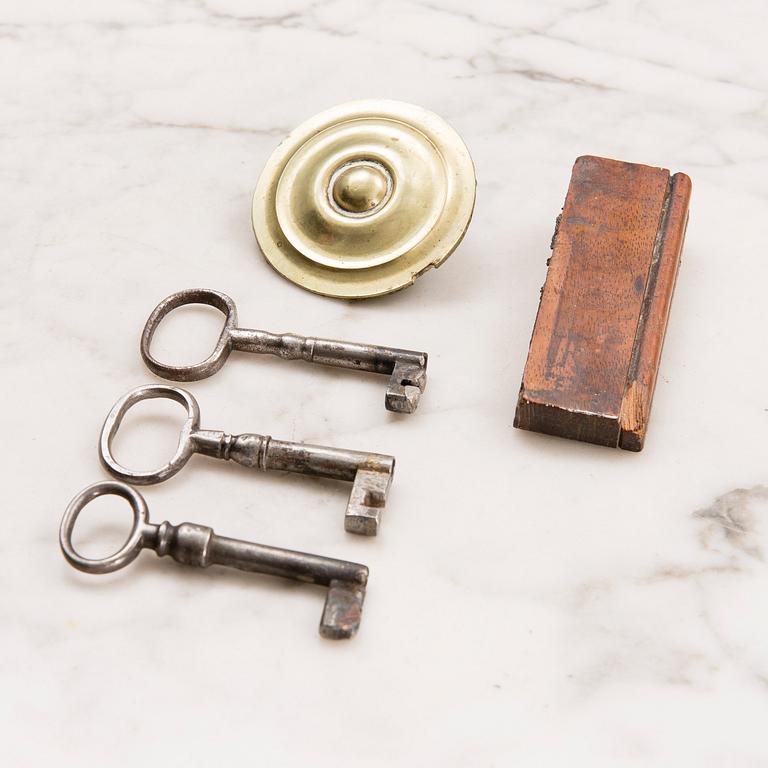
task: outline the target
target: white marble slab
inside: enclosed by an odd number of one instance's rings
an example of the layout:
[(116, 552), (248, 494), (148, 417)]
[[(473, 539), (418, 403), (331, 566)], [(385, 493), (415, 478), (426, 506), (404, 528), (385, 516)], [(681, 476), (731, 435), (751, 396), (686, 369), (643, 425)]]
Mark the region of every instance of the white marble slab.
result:
[[(768, 75), (762, 2), (368, 2), (361, 0), (6, 2), (0, 7), (0, 225), (2, 249), (4, 535), (0, 547), (0, 718), (4, 765), (525, 766), (765, 766), (768, 702), (768, 513), (765, 211), (768, 194)], [(229, 292), (245, 325), (425, 349), (430, 353), (430, 383), (417, 415), (399, 419), (382, 409), (383, 380), (274, 360), (234, 356), (217, 376), (189, 387), (200, 400), (204, 426), (394, 453), (399, 465), (381, 534), (375, 541), (343, 534), (344, 486), (302, 478), (259, 476), (197, 458), (173, 481), (145, 490), (153, 518), (208, 523), (221, 533), (366, 562), (372, 575), (361, 633), (350, 643), (323, 642), (316, 633), (323, 592), (245, 575), (186, 570), (147, 554), (128, 570), (98, 579), (73, 572), (58, 553), (57, 526), (65, 504), (81, 487), (105, 477), (94, 450), (101, 421), (117, 396), (152, 379), (138, 356), (138, 334), (149, 311), (166, 294), (195, 285)], [(686, 171), (694, 181), (692, 214), (646, 449), (639, 456), (516, 431), (511, 422), (552, 233), (575, 157), (586, 152)], [(356, 305), (312, 296), (276, 276), (258, 252), (249, 221), (250, 195), (267, 156), (287, 130), (324, 107), (361, 97), (388, 97), (421, 104), (445, 116), (465, 138), (477, 165), (479, 192), (475, 220), (460, 250), (441, 269), (400, 294)], [(133, 421), (120, 451), (149, 465), (173, 447), (172, 419), (153, 429), (146, 419)], [(170, 321), (158, 343), (191, 358), (214, 332), (210, 315), (187, 313)], [(126, 513), (100, 524), (106, 503), (83, 520), (92, 554), (119, 543)]]

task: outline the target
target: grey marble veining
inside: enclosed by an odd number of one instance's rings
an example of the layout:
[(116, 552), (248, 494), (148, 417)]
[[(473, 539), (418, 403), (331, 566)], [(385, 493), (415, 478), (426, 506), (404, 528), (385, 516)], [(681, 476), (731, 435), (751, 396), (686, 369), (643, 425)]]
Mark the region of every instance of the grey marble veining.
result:
[[(768, 183), (768, 76), (762, 3), (561, 0), (550, 2), (227, 1), (10, 2), (0, 7), (0, 223), (4, 290), (0, 292), (6, 534), (0, 543), (0, 666), (4, 765), (197, 765), (253, 761), (262, 765), (471, 766), (759, 766), (768, 761), (764, 730), (768, 693), (765, 604), (768, 507), (765, 431), (768, 426), (764, 230)], [(67, 501), (82, 487), (104, 477), (95, 453), (99, 428), (114, 400), (134, 386), (154, 381), (138, 356), (139, 335), (149, 311), (167, 294), (196, 285), (229, 293), (253, 326), (422, 349), (430, 354), (430, 382), (416, 414), (403, 420), (385, 412), (372, 377), (240, 355), (213, 378), (190, 386), (213, 424), (396, 455), (398, 463), (383, 531), (376, 541), (346, 536), (336, 522), (345, 491), (329, 481), (251, 475), (193, 459), (184, 474), (146, 492), (148, 503), (172, 521), (199, 520), (226, 535), (367, 563), (371, 573), (361, 633), (349, 645), (330, 645), (306, 629), (316, 621), (317, 594), (251, 575), (173, 569), (148, 557), (124, 572), (93, 579), (70, 570), (58, 551), (55, 532)], [(554, 227), (575, 157), (586, 152), (688, 172), (694, 183), (691, 218), (645, 450), (637, 456), (512, 430), (514, 408)], [(261, 258), (250, 227), (250, 198), (261, 168), (283, 135), (308, 116), (346, 99), (383, 96), (418, 103), (443, 115), (466, 140), (478, 168), (478, 204), (467, 238), (446, 264), (402, 293), (357, 305), (313, 296), (279, 278)], [(125, 425), (117, 455), (151, 466), (174, 451), (177, 411), (150, 405)], [(212, 315), (189, 311), (170, 317), (157, 338), (158, 351), (179, 362), (203, 357), (217, 335)], [(122, 507), (106, 505), (83, 517), (82, 548), (95, 554), (119, 545), (127, 529)]]

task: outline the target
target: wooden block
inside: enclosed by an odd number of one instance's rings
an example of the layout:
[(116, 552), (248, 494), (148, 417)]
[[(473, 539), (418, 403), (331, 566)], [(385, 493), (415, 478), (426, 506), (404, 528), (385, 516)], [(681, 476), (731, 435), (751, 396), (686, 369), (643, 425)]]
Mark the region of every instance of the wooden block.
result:
[(690, 178), (680, 172), (671, 177), (666, 169), (589, 156), (576, 159), (562, 214), (557, 221), (547, 275), (534, 327), (515, 416), (515, 427), (638, 452), (643, 446), (666, 327), (686, 228), (691, 190)]

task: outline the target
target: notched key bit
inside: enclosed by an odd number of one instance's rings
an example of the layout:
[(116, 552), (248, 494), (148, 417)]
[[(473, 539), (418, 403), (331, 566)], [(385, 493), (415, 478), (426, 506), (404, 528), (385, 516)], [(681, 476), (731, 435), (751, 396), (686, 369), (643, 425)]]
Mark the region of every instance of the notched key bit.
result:
[[(248, 468), (259, 470), (279, 470), (325, 477), (352, 482), (352, 488), (345, 516), (345, 531), (365, 535), (377, 534), (396, 462), (393, 456), (278, 440), (254, 433), (232, 435), (216, 430), (199, 429), (200, 416), (198, 403), (189, 392), (177, 387), (159, 384), (142, 386), (130, 391), (115, 404), (105, 421), (100, 438), (100, 458), (105, 467), (120, 480), (138, 485), (154, 484), (170, 478), (180, 470), (195, 452), (218, 459), (234, 461)], [(155, 471), (133, 471), (121, 465), (112, 454), (112, 442), (127, 411), (139, 401), (156, 398), (169, 398), (187, 409), (187, 420), (182, 428), (176, 453), (166, 465)]]
[[(274, 355), (286, 359), (299, 359), (313, 363), (389, 375), (385, 400), (386, 410), (402, 413), (413, 413), (426, 386), (427, 353), (381, 346), (302, 336), (294, 334), (274, 334), (266, 331), (238, 328), (236, 307), (232, 299), (225, 294), (208, 289), (189, 289), (175, 293), (161, 301), (149, 317), (143, 331), (140, 346), (142, 356), (149, 369), (160, 377), (176, 381), (196, 381), (212, 375), (220, 369), (233, 350)], [(188, 304), (200, 304), (212, 306), (225, 314), (225, 324), (212, 354), (201, 363), (185, 366), (167, 365), (154, 358), (150, 350), (152, 339), (162, 319), (174, 309)]]
[[(136, 490), (121, 482), (107, 481), (89, 486), (76, 496), (68, 506), (60, 526), (60, 546), (67, 561), (78, 570), (88, 573), (103, 574), (123, 568), (135, 559), (142, 549), (153, 549), (159, 557), (167, 555), (181, 564), (204, 568), (214, 564), (329, 587), (319, 628), (320, 636), (331, 639), (344, 639), (352, 637), (358, 631), (369, 571), (367, 567), (360, 564), (219, 536), (209, 527), (191, 523), (172, 525), (166, 521), (158, 525), (149, 522), (146, 501)], [(72, 535), (78, 515), (89, 502), (101, 495), (119, 495), (130, 503), (133, 513), (133, 527), (123, 547), (113, 555), (100, 559), (85, 558), (76, 551), (72, 543)]]

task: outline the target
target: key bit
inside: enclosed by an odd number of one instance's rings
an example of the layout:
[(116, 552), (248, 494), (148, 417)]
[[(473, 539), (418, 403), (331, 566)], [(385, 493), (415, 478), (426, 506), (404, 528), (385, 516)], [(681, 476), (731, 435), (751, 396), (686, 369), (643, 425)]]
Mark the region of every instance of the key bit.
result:
[[(146, 501), (136, 490), (121, 482), (107, 481), (93, 484), (77, 495), (67, 507), (60, 529), (60, 546), (67, 561), (75, 568), (86, 573), (102, 574), (115, 571), (130, 564), (143, 549), (153, 549), (159, 557), (169, 556), (180, 564), (203, 568), (219, 565), (328, 587), (319, 629), (320, 635), (330, 639), (345, 639), (353, 636), (359, 627), (368, 577), (368, 568), (360, 564), (219, 536), (209, 527), (191, 523), (172, 525), (166, 521), (158, 525), (149, 521)], [(85, 558), (76, 551), (72, 542), (72, 535), (78, 515), (89, 502), (102, 495), (119, 495), (130, 503), (133, 513), (133, 527), (123, 547), (111, 556), (99, 559)]]
[[(232, 299), (223, 293), (207, 289), (189, 289), (175, 293), (161, 301), (149, 317), (143, 331), (140, 346), (142, 356), (149, 369), (160, 377), (176, 381), (196, 381), (212, 375), (222, 367), (233, 350), (274, 355), (289, 360), (298, 359), (323, 365), (390, 375), (384, 402), (387, 410), (400, 413), (414, 413), (426, 385), (427, 354), (423, 352), (366, 344), (302, 336), (295, 334), (276, 334), (265, 331), (238, 328), (236, 307)], [(225, 323), (214, 350), (208, 358), (200, 363), (186, 366), (168, 365), (159, 361), (151, 354), (150, 347), (154, 335), (162, 319), (176, 308), (190, 304), (201, 304), (214, 307), (225, 315)]]
[(425, 366), (411, 364), (399, 361), (394, 367), (388, 383), (385, 399), (385, 406), (389, 411), (403, 413), (411, 413), (416, 410), (420, 398), (426, 386), (426, 370)]
[[(100, 458), (105, 467), (119, 480), (137, 485), (146, 485), (161, 482), (176, 474), (195, 452), (223, 460), (231, 460), (248, 468), (265, 471), (278, 470), (325, 477), (353, 482), (345, 517), (345, 531), (369, 536), (377, 534), (395, 466), (394, 456), (277, 440), (269, 436), (252, 433), (233, 435), (217, 430), (199, 429), (200, 415), (198, 403), (189, 392), (177, 387), (159, 384), (137, 387), (118, 400), (105, 420), (100, 439)], [(112, 455), (112, 442), (127, 411), (139, 401), (156, 398), (169, 398), (187, 409), (187, 420), (182, 428), (176, 453), (168, 463), (154, 471), (133, 471), (121, 465)]]

